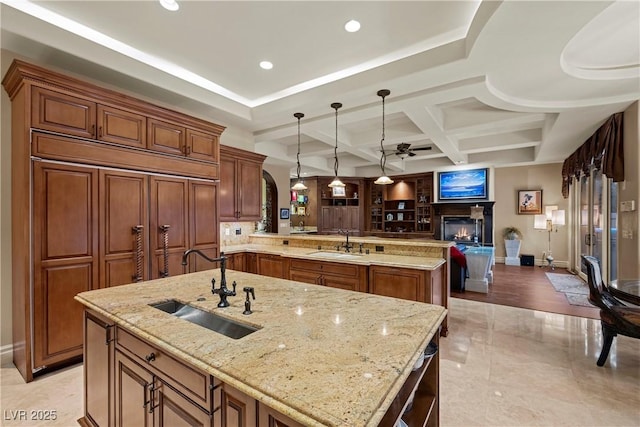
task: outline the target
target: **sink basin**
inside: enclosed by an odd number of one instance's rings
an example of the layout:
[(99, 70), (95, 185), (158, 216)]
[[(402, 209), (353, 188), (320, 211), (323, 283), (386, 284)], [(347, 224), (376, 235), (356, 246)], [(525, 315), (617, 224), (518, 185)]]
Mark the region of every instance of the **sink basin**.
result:
[(345, 259), (357, 259), (361, 257), (361, 255), (335, 251), (336, 252), (326, 251), (315, 251), (317, 252), (312, 252), (307, 255), (326, 258)]
[(150, 306), (190, 322), (201, 326), (213, 331), (224, 335), (233, 339), (238, 339), (250, 334), (258, 330), (258, 328), (242, 324), (180, 302), (175, 300), (160, 302), (161, 303), (150, 304)]

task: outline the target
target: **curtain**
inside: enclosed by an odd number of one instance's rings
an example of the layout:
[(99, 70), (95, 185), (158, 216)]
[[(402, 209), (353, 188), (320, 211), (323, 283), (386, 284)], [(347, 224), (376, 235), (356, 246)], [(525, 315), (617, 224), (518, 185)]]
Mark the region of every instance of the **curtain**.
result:
[(591, 168), (601, 169), (603, 174), (617, 182), (624, 181), (623, 123), (623, 113), (616, 113), (607, 119), (602, 126), (564, 161), (562, 171), (562, 193), (564, 198), (569, 198), (569, 188), (573, 180), (584, 174), (588, 174)]

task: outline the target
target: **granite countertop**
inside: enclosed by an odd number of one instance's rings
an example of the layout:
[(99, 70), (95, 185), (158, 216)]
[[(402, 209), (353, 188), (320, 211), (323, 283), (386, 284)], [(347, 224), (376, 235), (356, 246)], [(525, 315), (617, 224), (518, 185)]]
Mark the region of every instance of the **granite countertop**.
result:
[[(230, 307), (220, 309), (216, 307), (219, 298), (210, 293), (210, 281), (213, 275), (220, 284), (220, 269), (80, 293), (76, 296), (77, 300), (176, 357), (212, 375), (278, 411), (306, 425), (376, 426), (412, 370), (414, 364), (437, 331), (447, 312), (439, 306), (313, 285), (227, 270), (227, 283), (237, 282), (239, 291), (245, 286), (255, 287), (256, 300), (252, 302), (253, 315), (243, 315), (244, 296), (229, 297)], [(171, 298), (261, 329), (238, 340), (213, 332), (149, 306)]]
[(417, 269), (428, 270), (433, 270), (446, 263), (445, 259), (441, 258), (437, 258), (403, 255), (381, 254), (374, 253), (366, 254), (360, 254), (357, 252), (348, 254), (336, 251), (335, 247), (325, 247), (321, 250), (310, 248), (256, 244), (243, 244), (245, 245), (226, 246), (221, 249), (225, 254), (230, 254), (244, 252), (252, 252), (278, 255), (287, 257), (305, 259), (364, 265), (375, 265)]

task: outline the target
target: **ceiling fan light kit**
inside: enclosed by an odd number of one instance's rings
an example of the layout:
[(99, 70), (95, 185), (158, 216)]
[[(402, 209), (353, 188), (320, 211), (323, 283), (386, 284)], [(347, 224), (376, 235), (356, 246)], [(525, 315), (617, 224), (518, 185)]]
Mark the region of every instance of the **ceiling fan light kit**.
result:
[(298, 112), (293, 114), (297, 121), (298, 128), (297, 137), (297, 182), (290, 188), (295, 191), (299, 191), (306, 190), (307, 188), (302, 181), (300, 177), (300, 172), (301, 168), (300, 161), (300, 119), (304, 117), (303, 113)]
[(338, 109), (342, 107), (342, 103), (332, 103), (331, 106), (335, 111), (335, 136), (334, 159), (334, 174), (335, 176), (333, 181), (328, 185), (330, 188), (339, 187), (345, 187), (345, 184), (339, 179), (338, 174), (338, 166), (339, 166), (337, 154), (338, 138)]
[(393, 183), (394, 181), (388, 177), (385, 171), (386, 159), (386, 155), (383, 144), (385, 139), (385, 97), (389, 95), (390, 91), (387, 89), (381, 89), (376, 94), (382, 98), (382, 134), (380, 142), (381, 152), (380, 166), (381, 168), (381, 176), (373, 183), (380, 185), (388, 185)]

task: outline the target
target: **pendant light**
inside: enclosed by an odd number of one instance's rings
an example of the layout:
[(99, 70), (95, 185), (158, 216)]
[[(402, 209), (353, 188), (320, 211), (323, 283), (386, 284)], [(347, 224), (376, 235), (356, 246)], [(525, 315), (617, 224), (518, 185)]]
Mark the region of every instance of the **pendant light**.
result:
[(389, 90), (384, 89), (378, 91), (376, 94), (382, 98), (382, 134), (380, 143), (381, 157), (380, 162), (381, 172), (381, 176), (374, 182), (375, 184), (384, 185), (392, 184), (394, 181), (389, 178), (386, 174), (385, 170), (386, 160), (386, 155), (383, 144), (385, 137), (385, 97), (391, 94)]
[(304, 117), (304, 113), (294, 113), (294, 117), (297, 118), (298, 124), (298, 130), (297, 137), (298, 135), (297, 146), (297, 180), (296, 184), (291, 187), (292, 190), (297, 191), (307, 190), (307, 188), (302, 181), (300, 177), (300, 171), (301, 169), (299, 155), (300, 157), (300, 119)]
[(338, 159), (337, 155), (338, 135), (338, 109), (342, 107), (342, 103), (332, 103), (330, 107), (335, 109), (335, 122), (336, 120), (335, 132), (336, 136), (335, 136), (334, 159), (334, 172), (335, 176), (333, 181), (329, 185), (330, 188), (337, 187), (345, 187), (345, 185), (338, 177)]

